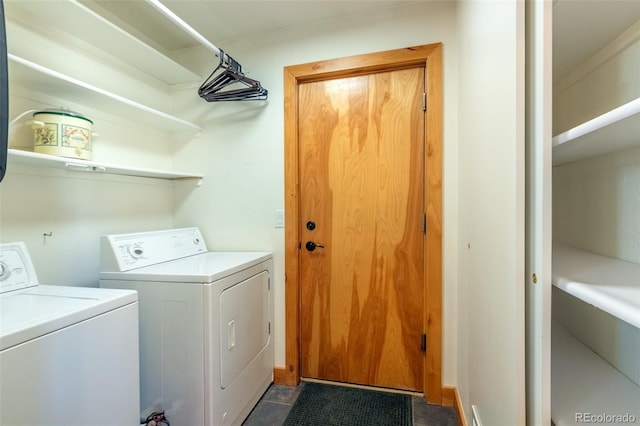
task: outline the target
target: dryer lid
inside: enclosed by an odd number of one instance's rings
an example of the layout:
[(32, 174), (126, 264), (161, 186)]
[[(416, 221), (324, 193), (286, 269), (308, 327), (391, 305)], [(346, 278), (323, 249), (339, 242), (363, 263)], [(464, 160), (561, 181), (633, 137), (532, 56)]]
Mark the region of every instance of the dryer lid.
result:
[(268, 252), (208, 252), (197, 255), (153, 265), (122, 272), (101, 271), (100, 276), (101, 280), (123, 280), (184, 283), (204, 284), (211, 283), (259, 264), (272, 258), (272, 253)]

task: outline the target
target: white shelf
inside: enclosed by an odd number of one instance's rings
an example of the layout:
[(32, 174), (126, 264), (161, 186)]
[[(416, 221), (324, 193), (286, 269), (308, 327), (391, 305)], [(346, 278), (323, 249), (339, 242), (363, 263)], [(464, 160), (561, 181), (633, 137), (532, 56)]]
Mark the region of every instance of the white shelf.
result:
[(9, 83), (29, 88), (37, 88), (48, 95), (56, 97), (84, 105), (97, 107), (101, 110), (116, 116), (122, 116), (129, 120), (144, 124), (171, 132), (199, 132), (203, 129), (198, 125), (187, 121), (92, 85), (16, 56), (12, 54), (8, 54)]
[(69, 33), (89, 44), (98, 47), (103, 51), (117, 58), (126, 58), (129, 63), (144, 72), (169, 84), (188, 83), (197, 82), (202, 78), (159, 51), (148, 45), (87, 7), (74, 0), (66, 1), (44, 1), (35, 3), (27, 1), (14, 1), (7, 5), (8, 12), (20, 15), (23, 20), (45, 24), (54, 24), (55, 28)]
[(72, 171), (99, 173), (153, 178), (171, 180), (181, 180), (188, 179), (201, 180), (205, 176), (189, 173), (184, 173), (151, 169), (133, 167), (67, 158), (13, 149), (9, 149), (8, 154), (9, 164), (8, 169), (10, 170), (12, 164), (20, 164), (45, 167), (62, 168)]
[(603, 418), (604, 421), (581, 421), (577, 421), (576, 415), (607, 415), (611, 416), (622, 415), (635, 416), (636, 422), (640, 417), (640, 388), (574, 337), (559, 324), (552, 322), (551, 343), (552, 347), (551, 368), (551, 417), (556, 426), (574, 425), (583, 423), (608, 424), (623, 424), (622, 419)]
[(555, 243), (553, 247), (552, 274), (552, 284), (577, 298), (598, 308), (640, 329), (640, 265), (580, 250), (564, 245)]
[(640, 97), (630, 102), (556, 136), (552, 138), (553, 148), (553, 165), (557, 165), (588, 158), (609, 152), (632, 147), (640, 147)]
[(556, 426), (574, 425), (582, 423), (611, 424), (620, 424), (624, 421), (606, 421), (602, 422), (576, 421), (576, 415), (631, 415), (640, 420), (640, 413), (638, 402), (640, 398), (640, 388), (570, 334), (567, 330), (556, 322), (552, 322), (551, 333), (551, 418)]

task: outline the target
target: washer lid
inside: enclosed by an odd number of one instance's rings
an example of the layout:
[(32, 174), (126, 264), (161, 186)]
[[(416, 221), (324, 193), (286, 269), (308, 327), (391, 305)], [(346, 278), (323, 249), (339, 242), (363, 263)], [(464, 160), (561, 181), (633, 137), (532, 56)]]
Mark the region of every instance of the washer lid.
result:
[(80, 287), (38, 285), (20, 290), (0, 294), (0, 350), (2, 350), (102, 314), (137, 301), (137, 293), (132, 290), (126, 290)]
[(210, 283), (238, 272), (272, 258), (272, 253), (268, 252), (208, 252), (202, 254), (123, 272), (101, 272), (100, 276), (102, 280), (119, 280), (194, 283)]

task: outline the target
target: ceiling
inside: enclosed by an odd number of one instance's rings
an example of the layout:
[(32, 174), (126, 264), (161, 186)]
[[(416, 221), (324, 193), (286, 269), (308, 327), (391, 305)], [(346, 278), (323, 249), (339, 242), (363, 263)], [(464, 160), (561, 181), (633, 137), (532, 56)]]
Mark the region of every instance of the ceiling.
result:
[[(159, 0), (168, 8), (212, 43), (223, 47), (224, 41), (251, 37), (285, 28), (302, 27), (313, 22), (326, 21), (391, 9), (426, 0), (190, 0)], [(149, 43), (158, 45), (170, 51), (197, 45), (197, 41), (176, 27), (166, 25), (166, 18), (143, 0), (79, 0), (92, 9), (101, 9), (101, 13), (108, 12), (122, 27), (143, 38)], [(135, 22), (135, 28), (130, 24)]]
[[(162, 0), (160, 1), (212, 43), (222, 47), (225, 41), (253, 37), (280, 29), (305, 26), (313, 22), (326, 21), (370, 13), (383, 13), (414, 3), (437, 0), (188, 0)], [(640, 0), (554, 0), (553, 21), (553, 70), (556, 81), (583, 62), (640, 18)], [(79, 0), (92, 9), (101, 9), (100, 13), (110, 14), (112, 19), (124, 28), (156, 47), (170, 51), (197, 45), (193, 38), (173, 25), (166, 25), (166, 18), (143, 0)]]

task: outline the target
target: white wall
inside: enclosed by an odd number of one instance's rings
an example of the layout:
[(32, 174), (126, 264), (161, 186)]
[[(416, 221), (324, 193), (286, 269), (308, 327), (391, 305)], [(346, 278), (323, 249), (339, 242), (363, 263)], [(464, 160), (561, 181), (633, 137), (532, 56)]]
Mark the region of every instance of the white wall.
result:
[(554, 212), (553, 229), (554, 240), (577, 248), (640, 264), (640, 221), (637, 216), (640, 211), (640, 148), (630, 148), (609, 154), (564, 165), (554, 168), (553, 197)]
[[(258, 249), (274, 251), (276, 269), (275, 320), (276, 366), (285, 366), (284, 315), (284, 230), (274, 228), (274, 210), (284, 208), (283, 66), (438, 42), (444, 42), (444, 219), (444, 354), (443, 379), (446, 384), (455, 384), (456, 334), (456, 276), (457, 214), (456, 71), (455, 2), (417, 2), (392, 11), (313, 25), (263, 35), (258, 39), (216, 43), (240, 62), (248, 75), (259, 80), (270, 92), (267, 106), (259, 103), (209, 104), (202, 101), (189, 111), (192, 116), (206, 120), (206, 129), (200, 137), (177, 151), (175, 166), (204, 172), (207, 176), (202, 186), (194, 191), (177, 192), (176, 225), (196, 224), (201, 227), (209, 246), (214, 250), (237, 249)], [(215, 59), (204, 53), (204, 57), (213, 68)]]
[[(172, 224), (171, 184), (148, 179), (138, 178), (98, 176), (80, 179), (63, 170), (41, 169), (26, 166), (10, 165), (7, 174), (0, 187), (0, 242), (24, 241), (32, 257), (40, 282), (46, 284), (98, 286), (100, 235), (141, 230), (170, 228)], [(52, 236), (44, 238), (43, 234), (50, 232)]]
[[(37, 88), (11, 87), (10, 119), (27, 110), (64, 106), (80, 112), (94, 120), (99, 137), (94, 140), (94, 159), (126, 165), (183, 170), (207, 175), (200, 188), (189, 182), (170, 183), (150, 179), (92, 175), (82, 176), (37, 167), (9, 165), (9, 172), (0, 189), (0, 241), (26, 240), (43, 283), (97, 285), (100, 234), (130, 232), (190, 225), (200, 226), (211, 250), (269, 250), (275, 253), (276, 279), (276, 365), (284, 366), (284, 230), (274, 228), (274, 210), (283, 208), (283, 66), (437, 42), (444, 43), (444, 137), (444, 354), (443, 377), (445, 384), (455, 385), (456, 368), (457, 190), (456, 60), (455, 1), (411, 2), (400, 8), (266, 34), (251, 39), (227, 41), (219, 45), (241, 62), (247, 75), (259, 79), (270, 92), (269, 103), (207, 103), (198, 98), (194, 87), (177, 89), (172, 98), (170, 88), (130, 67), (123, 59), (106, 56), (92, 46), (54, 30), (42, 35), (27, 17), (16, 17), (9, 23), (8, 44), (12, 53), (156, 108), (202, 124), (206, 129), (192, 142), (172, 142), (171, 136), (102, 112), (99, 106), (76, 105), (39, 93)], [(194, 68), (206, 75), (218, 61), (207, 51), (197, 49), (180, 53), (192, 59)], [(18, 124), (11, 131), (10, 146), (29, 149), (32, 137), (28, 128)], [(42, 238), (44, 232), (53, 232), (53, 237)]]
[[(207, 175), (200, 188), (189, 182), (173, 184), (139, 178), (102, 177), (77, 179), (49, 171), (14, 168), (0, 187), (0, 240), (27, 240), (42, 277), (74, 284), (97, 283), (98, 234), (192, 225), (200, 226), (211, 250), (271, 250), (275, 256), (276, 366), (284, 367), (284, 230), (274, 228), (274, 210), (284, 208), (283, 149), (283, 66), (438, 42), (444, 43), (444, 73), (443, 384), (458, 387), (469, 420), (470, 404), (477, 404), (485, 425), (524, 424), (523, 177), (523, 2), (499, 1), (428, 1), (408, 3), (398, 9), (270, 33), (249, 39), (216, 43), (241, 62), (247, 75), (260, 80), (271, 92), (267, 103), (206, 103), (198, 98), (193, 87), (176, 91), (173, 108), (183, 118), (202, 123), (206, 129), (192, 142), (170, 142), (169, 137), (122, 123), (114, 117), (99, 116), (104, 127), (96, 149), (102, 157), (125, 164), (170, 167)], [(93, 78), (116, 89), (130, 90), (134, 98), (156, 105), (166, 106), (165, 88), (153, 80), (138, 88), (130, 78), (89, 56), (85, 65), (108, 67)], [(213, 68), (216, 61), (209, 52), (196, 49), (184, 53), (204, 72)], [(16, 102), (20, 109), (11, 111), (12, 117), (28, 107), (29, 93)], [(44, 60), (51, 60), (52, 48), (40, 51)], [(53, 238), (43, 239), (42, 232), (54, 231)], [(56, 107), (55, 99), (44, 102)]]
[(457, 383), (465, 409), (468, 424), (472, 423), (470, 407), (475, 405), (483, 425), (508, 425), (525, 424), (524, 319), (524, 87), (524, 3), (503, 1), (464, 1), (458, 5), (459, 115), (459, 217), (458, 344)]
[[(27, 244), (41, 283), (86, 286), (98, 286), (100, 236), (106, 234), (169, 228), (173, 226), (173, 185), (167, 181), (153, 179), (71, 172), (47, 167), (19, 165), (9, 158), (7, 175), (0, 186), (0, 242), (23, 241)], [(93, 157), (103, 162), (162, 169), (172, 169), (172, 141), (170, 136), (155, 129), (141, 126), (122, 117), (111, 116), (100, 111), (100, 105), (77, 105), (57, 97), (43, 95), (38, 87), (21, 87), (11, 84), (9, 120), (28, 110), (65, 107), (83, 114), (94, 120), (94, 131), (100, 135), (93, 142)], [(92, 84), (131, 96), (152, 106), (170, 108), (171, 96), (166, 87), (151, 78), (139, 80), (127, 75), (112, 61), (105, 61), (95, 56), (79, 53), (68, 40), (55, 39), (52, 34), (41, 35), (25, 26), (9, 22), (7, 36), (9, 51), (24, 58), (69, 74)], [(32, 131), (24, 122), (32, 117), (28, 114), (9, 129), (9, 147), (32, 149)], [(45, 238), (44, 233), (53, 234)]]

